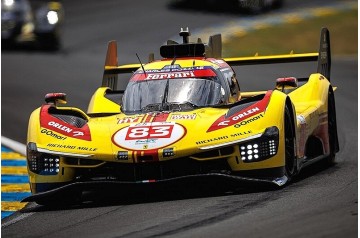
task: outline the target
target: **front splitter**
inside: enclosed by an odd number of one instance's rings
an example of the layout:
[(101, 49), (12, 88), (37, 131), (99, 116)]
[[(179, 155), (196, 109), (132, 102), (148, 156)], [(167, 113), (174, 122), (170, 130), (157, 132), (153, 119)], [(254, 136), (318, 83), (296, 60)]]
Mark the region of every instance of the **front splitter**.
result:
[(189, 186), (196, 185), (207, 186), (216, 188), (221, 187), (255, 188), (259, 188), (263, 186), (270, 187), (280, 187), (286, 184), (289, 179), (285, 176), (279, 178), (269, 179), (262, 179), (243, 177), (217, 173), (210, 173), (208, 174), (188, 175), (179, 177), (160, 180), (145, 180), (133, 182), (110, 180), (84, 181), (71, 183), (48, 191), (34, 194), (22, 200), (22, 202), (30, 202), (43, 201), (49, 198), (60, 198), (67, 194), (74, 192), (97, 191), (103, 191), (107, 190), (120, 191), (136, 190), (141, 191), (142, 189), (155, 188), (164, 188), (162, 189), (178, 187), (186, 188)]

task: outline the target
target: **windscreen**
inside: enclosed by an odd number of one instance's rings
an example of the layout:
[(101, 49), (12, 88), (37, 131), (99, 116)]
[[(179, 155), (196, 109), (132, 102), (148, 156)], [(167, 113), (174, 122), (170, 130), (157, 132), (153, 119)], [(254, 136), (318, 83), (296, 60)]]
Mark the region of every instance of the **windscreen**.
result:
[(130, 81), (126, 89), (123, 99), (122, 111), (127, 112), (143, 112), (169, 110), (179, 110), (207, 106), (219, 105), (219, 104), (223, 103), (224, 91), (219, 83), (215, 82), (212, 78), (172, 78), (170, 79), (142, 80), (134, 81)]

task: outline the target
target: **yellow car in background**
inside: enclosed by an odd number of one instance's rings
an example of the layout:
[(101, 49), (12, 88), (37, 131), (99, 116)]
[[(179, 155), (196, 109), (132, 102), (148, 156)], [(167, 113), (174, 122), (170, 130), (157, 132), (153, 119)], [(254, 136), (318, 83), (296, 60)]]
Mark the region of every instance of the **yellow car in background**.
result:
[[(161, 60), (155, 60), (152, 54), (147, 64), (118, 65), (116, 41), (109, 42), (102, 85), (93, 95), (87, 111), (61, 105), (66, 103), (66, 95), (62, 93), (50, 93), (46, 95), (44, 104), (32, 113), (29, 122), (27, 144), (27, 162), (32, 195), (24, 200), (45, 204), (71, 203), (80, 200), (83, 191), (123, 185), (132, 186), (170, 183), (174, 181), (201, 179), (206, 182), (216, 178), (239, 182), (239, 185), (258, 183), (284, 186), (304, 167), (320, 160), (324, 160), (331, 164), (339, 150), (336, 120), (334, 88), (330, 83), (330, 50), (329, 31), (324, 27), (321, 32), (319, 53), (315, 53), (229, 58), (221, 58), (221, 35), (210, 36), (208, 44), (202, 43), (200, 39), (195, 43), (189, 42), (189, 29), (179, 31), (184, 40), (181, 44), (170, 40), (160, 48)], [(275, 87), (267, 91), (241, 92), (232, 66), (252, 64), (282, 63), (303, 61), (318, 61), (318, 70), (307, 78), (284, 77), (276, 80)], [(133, 73), (125, 91), (117, 89), (119, 74)]]

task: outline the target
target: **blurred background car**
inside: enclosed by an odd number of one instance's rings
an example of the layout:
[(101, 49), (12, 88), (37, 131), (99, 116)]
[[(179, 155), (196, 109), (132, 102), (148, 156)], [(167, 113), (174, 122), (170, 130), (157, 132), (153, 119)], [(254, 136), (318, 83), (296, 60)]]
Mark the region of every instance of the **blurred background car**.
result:
[(220, 2), (216, 0), (204, 0), (200, 1), (182, 0), (172, 0), (169, 5), (172, 8), (187, 8), (199, 10), (220, 11), (231, 12), (240, 13), (238, 12), (253, 14), (258, 14), (274, 9), (282, 7), (284, 4), (284, 0), (226, 0)]
[(64, 16), (64, 11), (61, 2), (55, 1), (35, 0), (31, 2), (27, 0), (1, 0), (1, 32), (2, 48), (7, 49), (15, 47), (19, 45), (27, 45), (30, 43), (34, 46), (36, 46), (46, 50), (56, 50), (60, 49), (61, 43), (61, 38), (60, 29)]
[(238, 2), (240, 8), (245, 10), (251, 13), (255, 14), (282, 7), (284, 3), (284, 0), (236, 0), (236, 2)]

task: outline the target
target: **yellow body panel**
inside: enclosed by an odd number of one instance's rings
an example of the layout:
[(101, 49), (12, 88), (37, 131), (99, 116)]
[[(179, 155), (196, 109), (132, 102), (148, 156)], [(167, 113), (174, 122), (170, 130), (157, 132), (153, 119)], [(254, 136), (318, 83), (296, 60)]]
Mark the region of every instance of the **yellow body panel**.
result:
[[(87, 113), (91, 114), (92, 113), (98, 113), (98, 112), (102, 113), (106, 112), (107, 113), (119, 113), (120, 111), (120, 105), (104, 97), (109, 88), (105, 87), (100, 87), (100, 88), (96, 90), (91, 99), (88, 108)], [(119, 101), (120, 99), (120, 94), (119, 96)]]
[(319, 127), (320, 123), (322, 117), (327, 117), (327, 104), (328, 100), (327, 100), (330, 84), (326, 78), (320, 74), (312, 74), (309, 78), (309, 82), (290, 93), (289, 95), (295, 107), (297, 118), (297, 130), (298, 146), (297, 144), (299, 158), (300, 157), (304, 156), (305, 150), (306, 138), (313, 134), (315, 130)]

